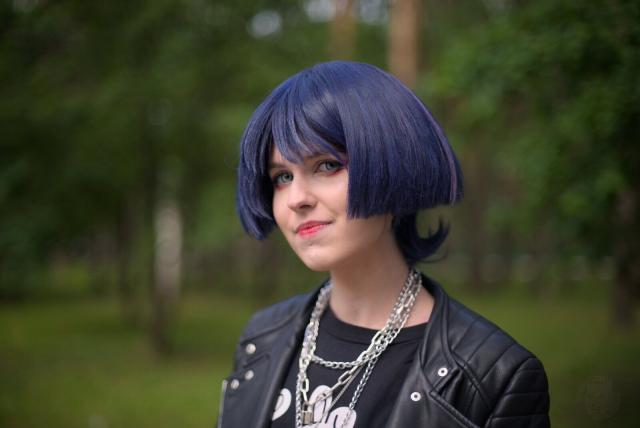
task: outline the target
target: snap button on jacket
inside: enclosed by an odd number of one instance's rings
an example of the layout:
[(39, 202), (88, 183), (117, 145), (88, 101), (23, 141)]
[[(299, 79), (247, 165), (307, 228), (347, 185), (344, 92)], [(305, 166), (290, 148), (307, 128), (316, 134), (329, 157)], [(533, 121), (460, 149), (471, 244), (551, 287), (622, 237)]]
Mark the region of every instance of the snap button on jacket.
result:
[[(393, 428), (418, 428), (483, 427), (487, 428), (550, 427), (548, 383), (542, 363), (530, 352), (494, 324), (447, 295), (439, 284), (423, 275), (423, 284), (434, 298), (435, 304), (421, 343), (395, 403), (386, 427)], [(267, 428), (270, 423), (278, 395), (300, 343), (319, 289), (313, 293), (294, 297), (260, 311), (251, 318), (239, 340), (235, 353), (233, 373), (224, 380), (217, 427), (222, 428)]]

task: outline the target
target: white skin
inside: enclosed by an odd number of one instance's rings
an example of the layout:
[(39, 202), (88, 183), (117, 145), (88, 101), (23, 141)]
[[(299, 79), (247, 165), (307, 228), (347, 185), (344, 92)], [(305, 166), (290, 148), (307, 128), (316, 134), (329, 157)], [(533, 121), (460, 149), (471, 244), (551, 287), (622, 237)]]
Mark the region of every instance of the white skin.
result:
[[(390, 214), (357, 219), (347, 218), (348, 195), (348, 172), (344, 164), (328, 154), (306, 157), (300, 164), (287, 161), (275, 147), (270, 156), (269, 173), (274, 186), (273, 212), (276, 223), (291, 247), (306, 266), (315, 271), (330, 272), (333, 287), (329, 304), (336, 316), (344, 322), (371, 329), (383, 328), (408, 275), (409, 269), (394, 238), (391, 226), (392, 218)], [(433, 309), (433, 298), (423, 287), (405, 327), (427, 322)], [(299, 227), (310, 220), (321, 224), (307, 228)]]

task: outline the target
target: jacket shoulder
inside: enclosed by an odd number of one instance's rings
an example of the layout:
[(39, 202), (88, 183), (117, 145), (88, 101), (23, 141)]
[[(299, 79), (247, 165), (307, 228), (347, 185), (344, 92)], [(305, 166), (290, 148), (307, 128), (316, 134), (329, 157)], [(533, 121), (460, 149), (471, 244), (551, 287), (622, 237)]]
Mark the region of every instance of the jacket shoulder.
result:
[[(537, 357), (498, 326), (454, 299), (450, 299), (448, 319), (448, 340), (452, 356), (473, 385), (476, 392), (476, 410), (488, 415), (491, 420), (512, 417), (511, 413), (524, 412), (528, 416), (546, 418), (549, 410), (548, 383), (543, 365)], [(521, 399), (526, 401), (516, 405)]]
[(496, 364), (501, 363), (501, 370), (511, 366), (518, 366), (527, 359), (535, 357), (531, 352), (521, 345), (517, 341), (495, 324), (454, 299), (450, 299), (448, 322), (448, 336), (449, 346), (456, 358), (482, 378), (491, 375), (490, 370), (497, 369)]

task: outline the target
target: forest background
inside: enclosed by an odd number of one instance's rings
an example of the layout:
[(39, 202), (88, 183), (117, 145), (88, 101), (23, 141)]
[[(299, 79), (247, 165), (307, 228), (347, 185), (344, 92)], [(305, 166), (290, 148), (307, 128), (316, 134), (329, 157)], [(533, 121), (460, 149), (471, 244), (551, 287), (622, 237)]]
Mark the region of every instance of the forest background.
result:
[(217, 415), (220, 384), (229, 371), (236, 338), (252, 311), (291, 294), (307, 291), (324, 276), (307, 272), (277, 234), (262, 243), (246, 237), (235, 215), (235, 171), (238, 141), (253, 109), (282, 80), (305, 67), (334, 58), (366, 61), (393, 72), (420, 95), (444, 127), (465, 171), (466, 197), (459, 205), (425, 213), (421, 220), (424, 231), (442, 216), (452, 227), (440, 261), (420, 266), (455, 296), (498, 323), (542, 359), (549, 375), (554, 427), (634, 426), (634, 408), (640, 400), (640, 329), (638, 323), (640, 292), (640, 3), (629, 0), (395, 0), (177, 0), (86, 2), (67, 0), (11, 0), (0, 4), (0, 425), (8, 427), (212, 427)]

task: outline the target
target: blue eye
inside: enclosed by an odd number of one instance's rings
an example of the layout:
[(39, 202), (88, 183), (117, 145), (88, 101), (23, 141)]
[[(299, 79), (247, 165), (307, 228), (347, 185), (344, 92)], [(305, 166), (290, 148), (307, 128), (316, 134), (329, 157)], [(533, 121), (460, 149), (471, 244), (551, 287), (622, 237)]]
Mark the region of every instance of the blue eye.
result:
[(318, 166), (318, 171), (323, 172), (333, 172), (338, 170), (342, 168), (342, 164), (340, 162), (333, 160), (325, 160), (327, 161), (322, 161)]
[(275, 186), (279, 186), (280, 185), (285, 184), (293, 180), (293, 176), (291, 173), (287, 172), (282, 172), (273, 177), (272, 181)]

